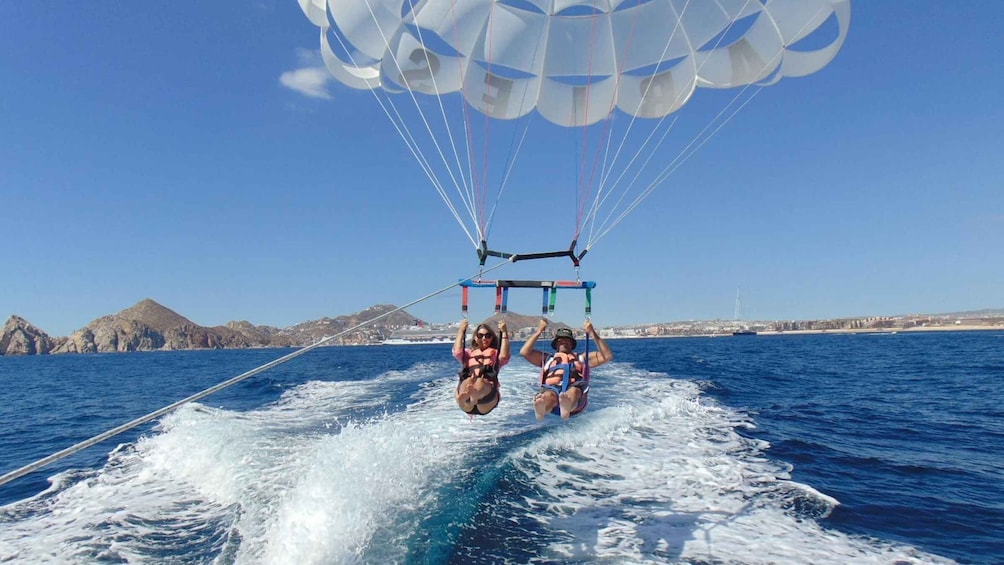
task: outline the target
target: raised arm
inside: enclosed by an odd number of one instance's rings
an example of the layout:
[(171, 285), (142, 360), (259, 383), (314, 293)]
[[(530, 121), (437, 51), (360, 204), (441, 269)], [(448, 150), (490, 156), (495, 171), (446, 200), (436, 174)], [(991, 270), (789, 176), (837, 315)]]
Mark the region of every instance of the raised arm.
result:
[(588, 335), (592, 337), (596, 345), (596, 350), (589, 353), (589, 367), (595, 367), (601, 365), (613, 359), (613, 355), (608, 345), (598, 333), (593, 326), (591, 321), (587, 320), (584, 324), (584, 329)]
[(468, 327), (468, 319), (463, 319), (460, 324), (454, 343), (452, 352), (454, 357), (460, 359), (465, 347), (466, 331)]
[(510, 346), (510, 341), (506, 323), (503, 319), (498, 325), (500, 338), (499, 359), (501, 361), (507, 361), (511, 357)]
[(526, 341), (521, 348), (520, 353), (522, 357), (532, 364), (538, 367), (542, 366), (544, 354), (540, 351), (534, 349), (536, 343), (543, 331), (547, 328), (548, 322), (546, 319), (541, 319), (537, 329)]

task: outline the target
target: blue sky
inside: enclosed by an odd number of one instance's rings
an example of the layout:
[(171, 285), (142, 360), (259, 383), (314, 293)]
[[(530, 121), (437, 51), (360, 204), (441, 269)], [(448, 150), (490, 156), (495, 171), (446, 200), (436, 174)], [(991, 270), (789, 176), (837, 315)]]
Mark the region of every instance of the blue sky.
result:
[[(62, 3), (0, 2), (0, 217), (6, 246), (0, 270), (0, 315), (18, 314), (52, 335), (66, 335), (95, 319), (150, 297), (202, 325), (216, 325), (239, 319), (276, 326), (355, 312), (374, 304), (403, 304), (477, 272), (477, 260), (469, 242), (367, 93), (326, 81), (307, 96), (305, 82), (279, 79), (314, 64), (319, 37), (294, 1), (282, 2)], [(593, 320), (599, 326), (687, 319), (732, 318), (737, 285), (742, 285), (749, 319), (799, 319), (1004, 308), (1004, 168), (1002, 164), (1004, 4), (992, 0), (957, 2), (853, 2), (849, 37), (835, 60), (820, 72), (766, 88), (583, 260), (581, 277), (597, 281)], [(575, 153), (545, 128), (506, 192), (492, 235), (540, 250), (566, 246), (571, 233), (564, 207), (573, 208)], [(491, 274), (500, 278), (574, 278), (569, 261), (512, 264)], [(459, 290), (453, 290), (408, 310), (434, 323), (459, 319)], [(563, 294), (557, 317), (574, 324), (582, 316), (580, 298)], [(533, 315), (539, 308), (538, 294), (513, 292), (509, 308)], [(488, 313), (494, 297), (485, 292), (472, 295), (475, 316)]]

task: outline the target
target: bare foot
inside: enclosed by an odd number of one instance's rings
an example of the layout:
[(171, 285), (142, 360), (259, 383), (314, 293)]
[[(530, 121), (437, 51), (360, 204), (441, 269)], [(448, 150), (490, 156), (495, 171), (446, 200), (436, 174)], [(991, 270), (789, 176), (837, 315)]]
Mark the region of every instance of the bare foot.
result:
[(574, 410), (576, 402), (569, 393), (566, 392), (559, 395), (559, 405), (560, 415), (563, 420), (569, 419), (572, 411)]
[(534, 399), (533, 403), (535, 415), (538, 421), (542, 421), (548, 411), (547, 406), (547, 402), (543, 394), (538, 394)]

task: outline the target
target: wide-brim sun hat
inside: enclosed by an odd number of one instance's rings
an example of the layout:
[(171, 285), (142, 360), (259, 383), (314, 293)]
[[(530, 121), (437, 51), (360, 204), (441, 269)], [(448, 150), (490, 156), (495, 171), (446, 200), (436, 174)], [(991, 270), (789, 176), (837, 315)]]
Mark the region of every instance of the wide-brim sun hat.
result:
[(574, 335), (571, 329), (567, 328), (560, 328), (555, 332), (555, 336), (551, 343), (552, 349), (557, 350), (558, 348), (557, 343), (559, 339), (566, 338), (571, 340), (572, 344), (571, 349), (575, 349), (577, 345)]

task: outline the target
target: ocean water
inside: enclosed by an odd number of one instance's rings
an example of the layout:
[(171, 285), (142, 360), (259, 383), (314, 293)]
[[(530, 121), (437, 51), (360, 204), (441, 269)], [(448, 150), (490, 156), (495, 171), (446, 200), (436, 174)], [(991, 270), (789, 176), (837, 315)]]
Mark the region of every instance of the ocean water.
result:
[[(538, 424), (530, 408), (537, 372), (517, 358), (501, 373), (503, 399), (492, 415), (472, 419), (458, 411), (452, 399), (456, 368), (446, 345), (321, 348), (164, 417), (0, 487), (0, 563), (1004, 563), (1004, 332), (981, 332), (612, 340), (616, 361), (594, 370), (588, 411), (566, 423), (552, 417)], [(288, 349), (80, 355), (0, 358), (0, 475), (288, 353)]]

